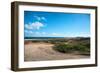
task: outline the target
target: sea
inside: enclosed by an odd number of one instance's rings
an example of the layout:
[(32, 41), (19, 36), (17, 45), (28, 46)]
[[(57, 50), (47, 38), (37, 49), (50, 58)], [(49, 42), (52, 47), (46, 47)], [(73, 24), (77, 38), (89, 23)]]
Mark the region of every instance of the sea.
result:
[(42, 40), (55, 39), (64, 39), (66, 37), (24, 37), (25, 40)]
[(45, 40), (58, 39), (89, 39), (91, 37), (24, 37), (24, 40)]

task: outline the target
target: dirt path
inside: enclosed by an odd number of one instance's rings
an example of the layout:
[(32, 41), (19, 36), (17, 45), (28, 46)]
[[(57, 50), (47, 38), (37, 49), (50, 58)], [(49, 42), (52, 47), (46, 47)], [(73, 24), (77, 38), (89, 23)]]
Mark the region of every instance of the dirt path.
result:
[(89, 56), (80, 55), (70, 54), (66, 54), (58, 52), (52, 49), (53, 44), (43, 43), (28, 43), (30, 44), (25, 44), (25, 54), (24, 54), (25, 56), (24, 60), (27, 61), (37, 61), (50, 60), (57, 60), (70, 59), (74, 59), (85, 58), (89, 58)]

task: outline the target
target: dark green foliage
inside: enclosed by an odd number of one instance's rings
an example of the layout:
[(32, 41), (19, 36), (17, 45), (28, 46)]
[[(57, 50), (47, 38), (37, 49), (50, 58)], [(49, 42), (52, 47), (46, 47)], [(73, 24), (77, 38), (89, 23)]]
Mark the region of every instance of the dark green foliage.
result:
[(82, 45), (78, 44), (77, 45), (67, 44), (56, 44), (53, 48), (54, 50), (64, 53), (73, 53), (77, 51), (79, 55), (80, 54), (89, 55), (90, 53), (90, 51), (89, 44)]
[(56, 44), (54, 47), (54, 49), (60, 52), (67, 53), (67, 52), (71, 52), (73, 49), (74, 48), (70, 45), (62, 44)]

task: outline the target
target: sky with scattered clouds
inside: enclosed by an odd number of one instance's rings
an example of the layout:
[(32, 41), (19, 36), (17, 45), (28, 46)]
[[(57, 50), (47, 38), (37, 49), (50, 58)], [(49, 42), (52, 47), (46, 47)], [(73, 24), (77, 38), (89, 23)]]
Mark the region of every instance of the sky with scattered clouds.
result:
[(86, 14), (72, 13), (67, 13), (51, 12), (47, 12), (31, 11), (24, 11), (24, 33), (25, 37), (89, 37), (90, 35), (90, 14)]

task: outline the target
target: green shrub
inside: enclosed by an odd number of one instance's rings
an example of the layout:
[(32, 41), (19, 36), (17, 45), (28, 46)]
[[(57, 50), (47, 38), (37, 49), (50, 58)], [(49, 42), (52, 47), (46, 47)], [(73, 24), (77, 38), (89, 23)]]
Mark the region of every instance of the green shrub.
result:
[(64, 53), (72, 53), (76, 51), (80, 53), (78, 54), (82, 54), (86, 55), (90, 54), (90, 48), (89, 48), (86, 46), (78, 44), (76, 45), (63, 44), (56, 44), (53, 48), (54, 50)]
[(74, 48), (70, 45), (62, 44), (56, 44), (54, 47), (54, 49), (60, 52), (67, 53), (72, 51), (73, 49)]

